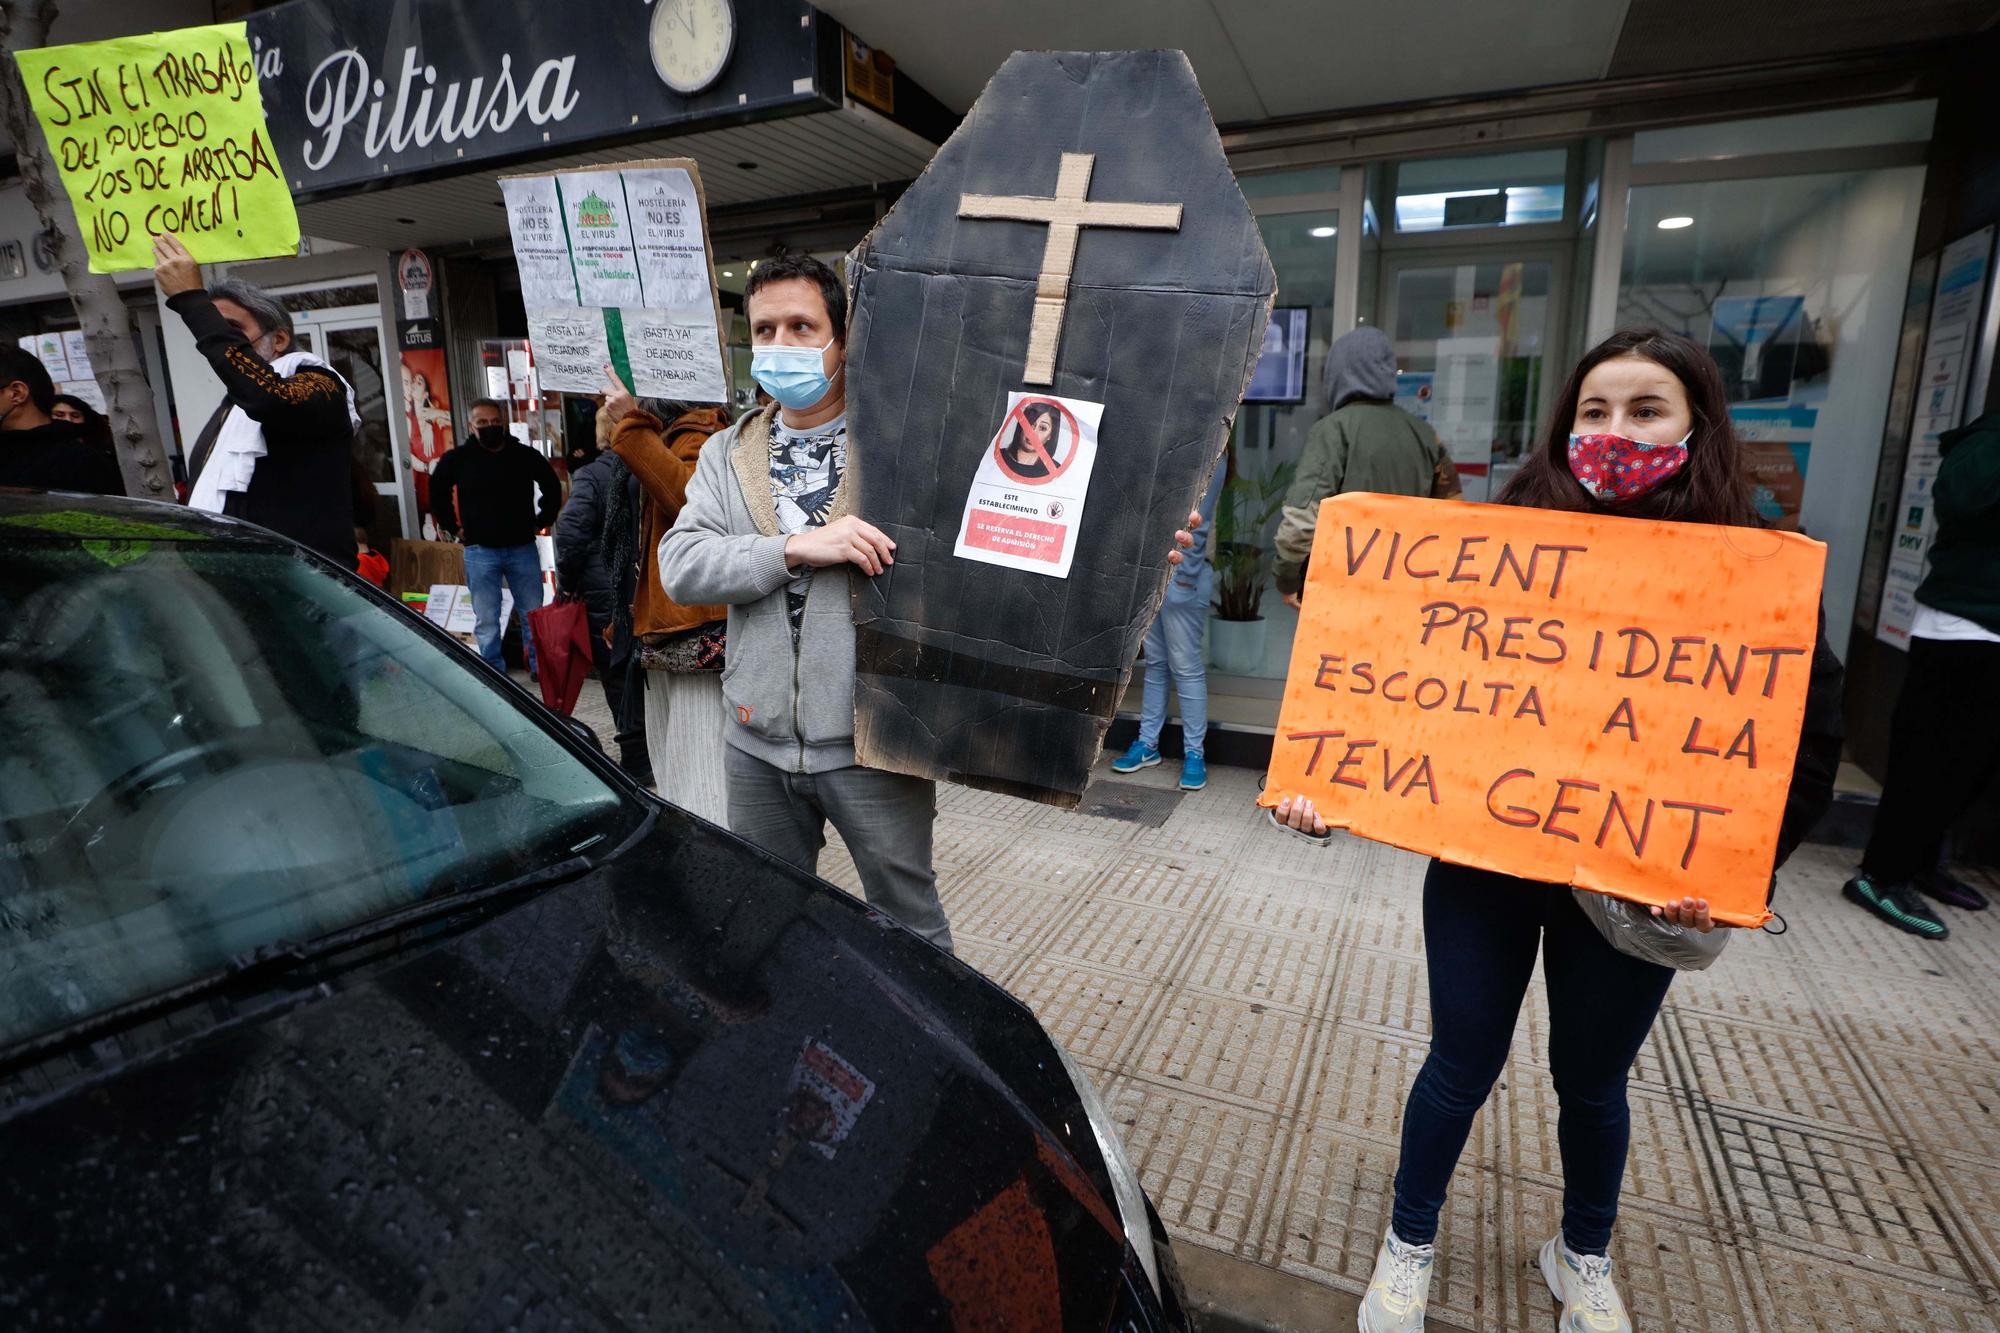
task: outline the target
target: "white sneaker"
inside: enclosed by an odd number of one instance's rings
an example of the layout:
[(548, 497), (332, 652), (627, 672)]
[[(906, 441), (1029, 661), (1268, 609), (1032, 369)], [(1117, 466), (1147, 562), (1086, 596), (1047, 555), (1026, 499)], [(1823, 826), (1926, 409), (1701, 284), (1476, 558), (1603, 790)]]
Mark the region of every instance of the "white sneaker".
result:
[(1425, 1308), (1436, 1253), (1434, 1244), (1408, 1245), (1397, 1238), (1391, 1229), (1385, 1236), (1370, 1283), (1358, 1311), (1358, 1333), (1421, 1333), (1425, 1325)]
[(1632, 1333), (1633, 1326), (1611, 1276), (1612, 1264), (1608, 1257), (1575, 1254), (1559, 1236), (1550, 1239), (1540, 1252), (1540, 1270), (1561, 1308), (1557, 1327), (1558, 1333)]

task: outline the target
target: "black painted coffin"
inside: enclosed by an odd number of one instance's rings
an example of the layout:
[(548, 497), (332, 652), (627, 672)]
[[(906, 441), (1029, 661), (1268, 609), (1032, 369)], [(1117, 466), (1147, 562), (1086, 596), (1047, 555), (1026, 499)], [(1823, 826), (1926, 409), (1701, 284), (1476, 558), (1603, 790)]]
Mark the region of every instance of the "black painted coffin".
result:
[[(850, 460), (859, 513), (897, 541), (896, 564), (876, 579), (854, 581), (857, 634), (856, 743), (863, 764), (1074, 806), (1085, 787), (1143, 638), (1163, 596), (1172, 541), (1218, 464), (1266, 328), (1276, 277), (1186, 57), (1175, 50), (1114, 53), (1017, 53), (1004, 64), (933, 163), (850, 258), (854, 306), (848, 339)], [(954, 555), (975, 476), (990, 458), (1012, 394), (1025, 391), (1103, 405), (1085, 505), (1054, 505), (1075, 526), (1066, 578)], [(1089, 155), (1088, 201), (1180, 206), (1172, 226), (1156, 210), (1080, 227), (1066, 290), (1043, 280), (1052, 225), (1008, 218), (993, 198), (1053, 200), (1082, 164), (1064, 155)], [(1039, 289), (1066, 297), (1051, 376), (1030, 382), (1030, 337)], [(1050, 508), (1045, 493), (1020, 508), (1040, 526)]]

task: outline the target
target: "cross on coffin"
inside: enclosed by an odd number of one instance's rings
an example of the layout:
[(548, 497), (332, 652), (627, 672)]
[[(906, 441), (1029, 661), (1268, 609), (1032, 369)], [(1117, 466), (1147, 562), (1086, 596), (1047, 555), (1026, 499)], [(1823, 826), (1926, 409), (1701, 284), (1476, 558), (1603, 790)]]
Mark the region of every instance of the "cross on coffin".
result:
[(1028, 385), (1052, 385), (1068, 289), (1082, 225), (1179, 230), (1182, 205), (1088, 200), (1088, 193), (1095, 154), (1066, 152), (1061, 155), (1056, 194), (1052, 197), (961, 194), (958, 212), (960, 218), (1017, 220), (1047, 223), (1049, 228), (1038, 280), (1023, 380)]

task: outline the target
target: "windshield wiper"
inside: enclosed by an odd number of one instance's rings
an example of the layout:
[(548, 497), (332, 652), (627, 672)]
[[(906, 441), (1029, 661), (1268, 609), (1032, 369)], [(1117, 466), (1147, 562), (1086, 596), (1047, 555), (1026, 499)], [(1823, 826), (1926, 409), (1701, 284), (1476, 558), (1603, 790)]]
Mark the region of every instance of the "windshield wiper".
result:
[(392, 934), (515, 899), (583, 875), (599, 864), (586, 856), (574, 855), (557, 862), (497, 883), (427, 899), (303, 942), (277, 941), (234, 956), (220, 970), (110, 1008), (0, 1050), (0, 1074), (42, 1058), (61, 1048), (92, 1040), (110, 1030), (125, 1027), (217, 991), (252, 981), (265, 981)]

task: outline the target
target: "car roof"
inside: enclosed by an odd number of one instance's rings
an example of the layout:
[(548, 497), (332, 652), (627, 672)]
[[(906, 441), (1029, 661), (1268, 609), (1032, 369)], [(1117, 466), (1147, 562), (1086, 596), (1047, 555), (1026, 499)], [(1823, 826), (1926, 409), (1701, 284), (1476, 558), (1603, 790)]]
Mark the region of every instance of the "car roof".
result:
[[(290, 544), (284, 537), (242, 520), (192, 509), (182, 504), (85, 494), (0, 487), (0, 534), (10, 530), (90, 538), (143, 537), (155, 540), (217, 541), (247, 545)], [(120, 532), (119, 525), (130, 525), (133, 530)]]

